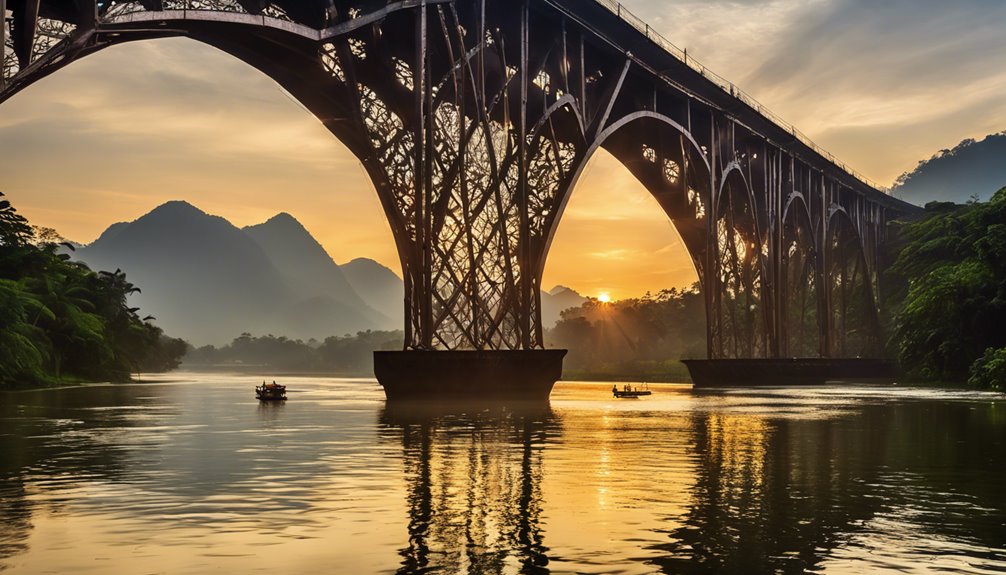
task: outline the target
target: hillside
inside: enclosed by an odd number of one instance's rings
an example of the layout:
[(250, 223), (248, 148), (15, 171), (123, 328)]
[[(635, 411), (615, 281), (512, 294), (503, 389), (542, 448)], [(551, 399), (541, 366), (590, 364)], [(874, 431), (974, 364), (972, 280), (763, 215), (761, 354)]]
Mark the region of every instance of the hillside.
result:
[(402, 280), (390, 269), (372, 260), (364, 258), (358, 258), (339, 266), (351, 286), (370, 307), (390, 318), (394, 323), (393, 328), (400, 329), (404, 324), (404, 286)]
[(133, 222), (114, 224), (93, 243), (76, 251), (76, 257), (94, 269), (122, 270), (143, 290), (130, 301), (156, 317), (160, 327), (197, 345), (228, 342), (243, 332), (258, 334), (272, 333), (305, 339), (395, 327), (390, 319), (368, 307), (349, 285), (338, 267), (303, 227), (290, 216), (281, 216), (243, 231), (222, 218), (207, 214), (185, 202), (168, 202)]
[(927, 160), (921, 161), (915, 169), (900, 176), (895, 182), (891, 192), (897, 197), (920, 206), (932, 201), (942, 201), (965, 203), (974, 197), (986, 202), (992, 194), (1006, 185), (1006, 132), (990, 135), (979, 141), (972, 139), (964, 140), (954, 148), (942, 150)]
[(389, 316), (376, 311), (359, 294), (350, 283), (343, 271), (298, 220), (286, 213), (281, 213), (261, 224), (244, 228), (245, 232), (259, 245), (287, 283), (302, 301), (296, 304), (293, 319), (303, 325), (305, 321), (315, 325), (310, 332), (323, 335), (341, 335), (341, 333), (324, 333), (324, 321), (334, 317), (340, 318), (341, 322), (381, 329), (391, 329), (400, 327), (400, 322), (394, 322)]
[(554, 327), (556, 323), (560, 319), (562, 311), (572, 308), (578, 308), (588, 300), (573, 289), (560, 285), (547, 292), (542, 292), (541, 296), (542, 318), (543, 326), (547, 329)]
[[(394, 271), (372, 260), (359, 257), (339, 267), (303, 225), (289, 214), (281, 213), (260, 224), (239, 229), (223, 218), (209, 215), (187, 202), (168, 202), (133, 222), (114, 223), (93, 243), (78, 249), (73, 256), (97, 270), (122, 270), (144, 291), (131, 297), (131, 303), (156, 317), (159, 327), (196, 345), (225, 343), (246, 332), (256, 335), (282, 335), (294, 339), (317, 339), (369, 330), (395, 330), (404, 326), (404, 284)], [(580, 306), (586, 299), (572, 289), (560, 286), (541, 294), (544, 327), (552, 328), (563, 310)]]

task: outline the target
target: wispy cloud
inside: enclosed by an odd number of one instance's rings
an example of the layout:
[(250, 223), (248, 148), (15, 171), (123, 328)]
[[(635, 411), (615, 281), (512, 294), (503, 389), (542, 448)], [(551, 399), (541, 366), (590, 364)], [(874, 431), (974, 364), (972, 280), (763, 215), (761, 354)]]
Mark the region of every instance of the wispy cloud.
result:
[[(185, 199), (242, 225), (257, 223), (280, 211), (290, 211), (307, 225), (338, 261), (365, 254), (397, 268), (395, 244), (372, 186), (356, 159), (315, 119), (263, 74), (216, 50), (187, 40), (162, 40), (115, 47), (71, 65), (0, 106), (0, 153), (3, 175), (0, 186), (32, 218), (78, 240), (91, 240), (111, 221), (133, 219), (165, 199)], [(962, 139), (1006, 130), (1006, 1), (995, 0), (622, 0), (631, 10), (721, 75), (729, 78), (854, 167), (881, 182), (889, 182), (927, 156)], [(593, 159), (570, 202), (549, 259), (546, 281), (587, 289), (604, 286), (620, 298), (666, 287), (691, 285), (696, 276), (671, 224), (631, 174), (604, 152)]]
[(1006, 128), (1006, 99), (1000, 97), (1006, 87), (1006, 2), (995, 0), (883, 0), (739, 0), (666, 2), (655, 0), (627, 0), (623, 3), (645, 16), (674, 42), (690, 48), (690, 53), (773, 109), (848, 163), (880, 181), (888, 182), (921, 159), (966, 137), (980, 136)]

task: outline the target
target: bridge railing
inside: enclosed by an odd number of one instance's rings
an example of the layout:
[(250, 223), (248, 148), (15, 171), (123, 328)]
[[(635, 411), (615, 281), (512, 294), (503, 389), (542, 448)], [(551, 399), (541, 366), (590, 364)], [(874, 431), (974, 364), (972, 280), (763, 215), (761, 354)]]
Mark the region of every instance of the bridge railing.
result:
[(750, 107), (760, 114), (787, 131), (798, 140), (828, 160), (865, 184), (875, 189), (885, 191), (886, 189), (837, 159), (833, 154), (818, 145), (805, 134), (779, 116), (728, 80), (710, 70), (688, 54), (687, 50), (679, 48), (615, 0), (594, 0), (599, 4), (633, 27), (665, 51), (694, 70), (732, 96)]

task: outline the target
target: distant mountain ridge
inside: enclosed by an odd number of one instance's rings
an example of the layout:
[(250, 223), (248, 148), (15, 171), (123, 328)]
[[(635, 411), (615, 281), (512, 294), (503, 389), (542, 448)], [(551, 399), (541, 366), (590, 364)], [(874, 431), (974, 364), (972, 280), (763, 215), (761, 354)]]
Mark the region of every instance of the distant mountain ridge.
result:
[(919, 205), (934, 201), (964, 203), (975, 197), (985, 202), (997, 191), (1006, 186), (1006, 131), (989, 135), (982, 140), (966, 139), (953, 148), (941, 150), (929, 159), (921, 161), (915, 169), (899, 177), (892, 188), (892, 194), (901, 199)]
[(588, 299), (574, 290), (565, 286), (557, 285), (547, 292), (543, 291), (541, 295), (542, 323), (545, 328), (552, 328), (561, 317), (561, 312), (568, 309), (579, 307)]
[[(325, 334), (327, 321), (336, 316), (343, 323), (362, 326), (373, 326), (387, 329), (392, 326), (392, 318), (371, 308), (351, 285), (340, 268), (323, 248), (298, 220), (286, 213), (281, 213), (263, 223), (242, 229), (259, 245), (290, 287), (301, 297), (301, 303), (295, 306), (294, 317), (301, 329), (308, 329), (310, 333)], [(370, 289), (365, 285), (360, 285), (361, 289)]]
[(351, 286), (370, 307), (390, 318), (398, 329), (404, 325), (404, 283), (393, 271), (373, 260), (365, 258), (357, 258), (339, 266)]
[(141, 290), (132, 301), (157, 318), (157, 323), (168, 332), (196, 344), (225, 343), (244, 332), (282, 335), (301, 339), (320, 338), (371, 329), (399, 329), (401, 325), (366, 304), (322, 247), (296, 219), (284, 213), (256, 226), (240, 229), (223, 218), (210, 215), (187, 203), (173, 200), (134, 221), (112, 224), (95, 242), (77, 250), (75, 257), (95, 269), (122, 269)]
[[(305, 340), (372, 330), (402, 329), (404, 322), (404, 285), (397, 273), (373, 260), (358, 258), (338, 266), (323, 247), (295, 217), (283, 212), (260, 224), (238, 228), (222, 217), (210, 215), (185, 201), (167, 202), (134, 221), (111, 224), (92, 244), (78, 248), (72, 256), (97, 270), (123, 270), (142, 291), (132, 297), (132, 304), (155, 316), (160, 328), (195, 345), (227, 343), (244, 332), (260, 335), (275, 334)], [(558, 286), (540, 295), (544, 327), (552, 328), (563, 310), (582, 305), (587, 299), (568, 287)]]

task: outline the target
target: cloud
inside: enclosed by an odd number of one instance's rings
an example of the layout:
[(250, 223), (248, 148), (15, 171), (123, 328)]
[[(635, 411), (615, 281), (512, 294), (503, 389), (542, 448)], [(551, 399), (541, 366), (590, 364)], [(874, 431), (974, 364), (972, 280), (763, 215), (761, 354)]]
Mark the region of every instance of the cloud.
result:
[(393, 241), (372, 185), (357, 161), (316, 118), (286, 96), (274, 82), (256, 70), (213, 48), (188, 40), (178, 39), (134, 43), (114, 47), (75, 63), (23, 91), (0, 107), (0, 146), (4, 166), (3, 189), (28, 217), (79, 241), (92, 241), (111, 221), (132, 220), (169, 199), (186, 199), (241, 226), (260, 222), (280, 211), (291, 211), (309, 227), (337, 260), (367, 255), (397, 269), (398, 260)]
[[(142, 42), (115, 47), (74, 63), (0, 106), (0, 149), (4, 174), (0, 184), (28, 216), (79, 240), (90, 240), (112, 221), (134, 219), (164, 199), (186, 199), (242, 225), (259, 222), (279, 211), (290, 211), (307, 225), (338, 261), (365, 254), (397, 269), (398, 259), (388, 225), (371, 183), (353, 156), (319, 122), (264, 75), (224, 53), (187, 39)], [(941, 148), (1006, 128), (1006, 33), (1006, 1), (991, 0), (621, 0), (632, 11), (714, 71), (731, 80), (855, 168), (886, 183)], [(571, 200), (549, 259), (547, 283), (561, 283), (584, 289), (602, 282), (620, 298), (666, 287), (690, 285), (696, 277), (675, 230), (651, 196), (611, 157), (601, 152), (592, 160)], [(590, 258), (591, 253), (634, 254), (630, 257)]]
[[(667, 3), (656, 0), (626, 0), (627, 7), (649, 18), (652, 24), (680, 46), (688, 46), (690, 54), (736, 84), (846, 162), (875, 179), (887, 182), (936, 150), (953, 145), (965, 137), (977, 137), (1006, 128), (1006, 99), (1000, 98), (1006, 85), (1006, 3), (999, 0), (884, 0), (810, 0), (690, 1)], [(907, 137), (923, 125), (938, 129), (922, 139)]]

